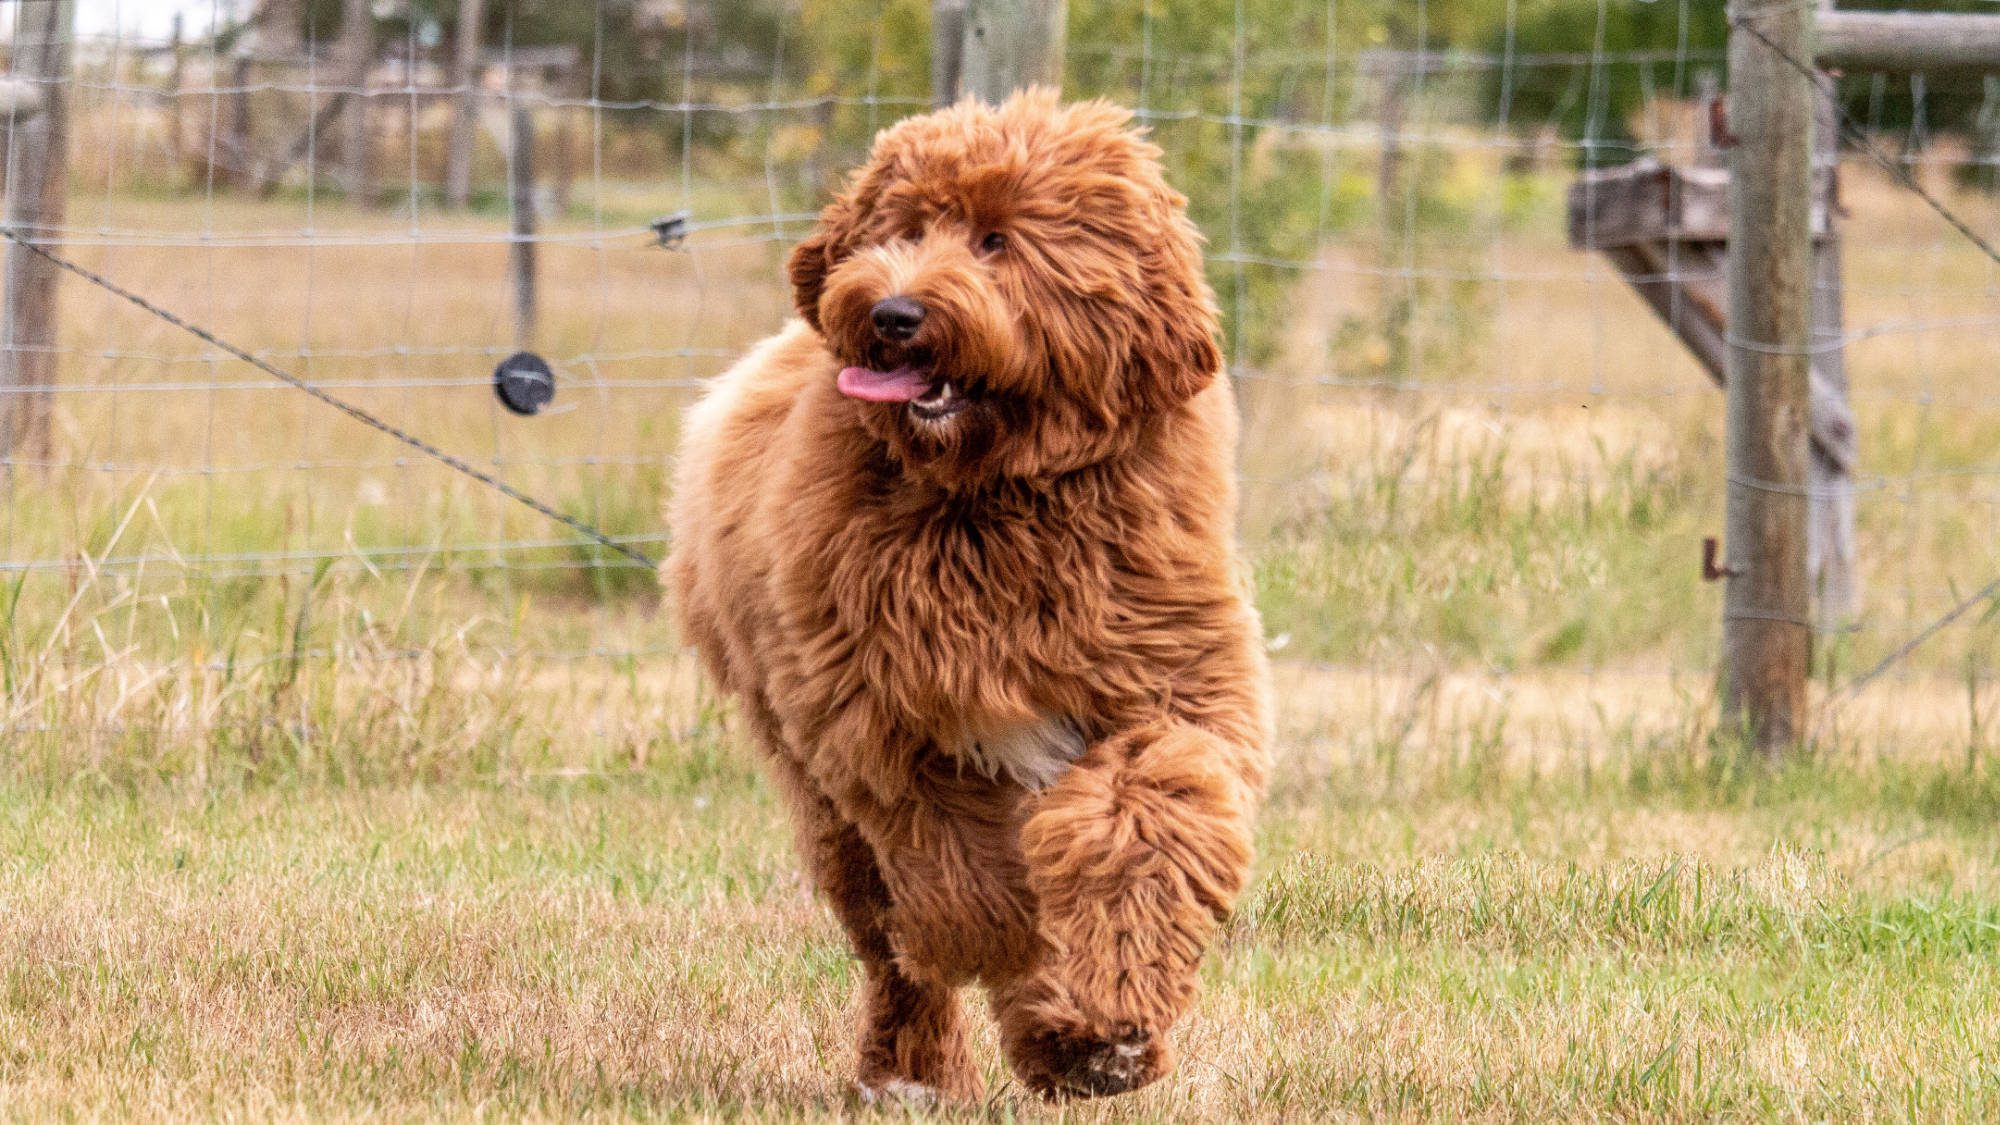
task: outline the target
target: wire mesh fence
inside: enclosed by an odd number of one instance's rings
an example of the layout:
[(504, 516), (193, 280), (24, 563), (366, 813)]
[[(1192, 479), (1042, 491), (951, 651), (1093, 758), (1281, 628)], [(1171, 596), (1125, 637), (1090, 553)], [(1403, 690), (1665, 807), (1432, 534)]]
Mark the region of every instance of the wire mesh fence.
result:
[[(1071, 6), (1064, 93), (1119, 101), (1150, 129), (1203, 232), (1245, 426), (1243, 532), (1272, 646), (1284, 664), (1334, 673), (1300, 692), (1388, 674), (1408, 701), (1446, 679), (1504, 699), (1578, 685), (1670, 701), (1708, 698), (1721, 598), (1700, 576), (1700, 541), (1722, 524), (1722, 401), (1698, 365), (1606, 263), (1565, 243), (1564, 195), (1579, 169), (1646, 157), (1695, 162), (1724, 61), (1706, 4), (1660, 2), (1656, 42), (1632, 44), (1606, 5), (1574, 5), (1582, 49), (1539, 49), (1543, 26), (1502, 3), (1476, 34), (1455, 6), (1160, 1)], [(437, 4), (364, 5), (377, 36), (363, 65), (342, 54), (337, 4), (185, 4), (168, 32), (160, 9), (114, 0), (84, 5), (71, 75), (68, 208), (49, 245), (223, 338), (655, 556), (679, 411), (708, 379), (790, 313), (781, 257), (877, 128), (931, 105), (927, 4), (491, 4), (477, 66), (455, 76), (451, 20)], [(75, 733), (202, 719), (200, 678), (271, 667), (242, 714), (305, 664), (422, 663), (447, 647), (479, 665), (669, 662), (674, 648), (644, 566), (587, 541), (103, 291), (64, 281), (52, 384), (52, 422), (46, 444), (13, 449), (0, 540), (15, 728)], [(1848, 365), (1858, 426), (1859, 615), (1820, 634), (1816, 659), (1827, 684), (1875, 661), (2000, 571), (2000, 386), (1992, 382), (2000, 270), (1880, 170), (1850, 157), (1840, 171)], [(1990, 185), (2000, 94), (1991, 78), (1848, 75), (1842, 101), (1878, 142), (1979, 230), (2000, 230)], [(1987, 724), (2000, 625), (1980, 606), (1892, 675), (1929, 705)], [(550, 359), (558, 394), (534, 417), (512, 414), (491, 393), (495, 364), (525, 345)], [(462, 104), (475, 124), (468, 199), (449, 199), (452, 130)], [(534, 246), (537, 315), (519, 323), (515, 250)], [(19, 109), (7, 120), (8, 192), (14, 194)], [(534, 145), (532, 183), (511, 157)]]

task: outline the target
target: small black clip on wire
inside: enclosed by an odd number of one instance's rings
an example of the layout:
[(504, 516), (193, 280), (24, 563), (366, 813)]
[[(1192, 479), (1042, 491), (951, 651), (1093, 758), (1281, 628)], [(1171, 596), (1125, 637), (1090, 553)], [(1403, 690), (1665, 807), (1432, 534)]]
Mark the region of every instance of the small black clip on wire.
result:
[(649, 226), (655, 237), (660, 248), (675, 250), (682, 249), (689, 230), (690, 213), (683, 210), (653, 220)]

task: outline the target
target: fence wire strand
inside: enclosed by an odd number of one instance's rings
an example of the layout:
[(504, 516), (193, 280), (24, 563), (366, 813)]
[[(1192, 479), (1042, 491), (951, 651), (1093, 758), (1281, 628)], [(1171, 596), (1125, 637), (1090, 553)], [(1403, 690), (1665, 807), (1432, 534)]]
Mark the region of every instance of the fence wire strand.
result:
[[(471, 84), (453, 79), (439, 34), (384, 4), (381, 55), (356, 81), (330, 28), (310, 27), (274, 55), (224, 0), (180, 4), (188, 30), (173, 40), (149, 5), (121, 3), (75, 37), (71, 209), (58, 220), (3, 236), (90, 286), (63, 292), (63, 329), (52, 348), (6, 339), (8, 355), (53, 358), (54, 379), (0, 386), (0, 408), (41, 395), (58, 418), (50, 449), (13, 449), (0, 571), (28, 582), (68, 582), (83, 560), (126, 579), (171, 572), (225, 580), (447, 568), (474, 576), (486, 611), (545, 575), (631, 579), (664, 545), (658, 506), (682, 408), (736, 356), (791, 313), (781, 259), (877, 128), (930, 106), (926, 45), (904, 41), (888, 0), (838, 14), (818, 0), (746, 1), (768, 20), (710, 20), (722, 4), (689, 3), (681, 31), (648, 31), (645, 82), (634, 79), (625, 6), (594, 3), (560, 66), (517, 25), (519, 5), (490, 5), (487, 47)], [(1686, 580), (1720, 492), (1720, 400), (1699, 369), (1602, 259), (1563, 245), (1563, 194), (1577, 169), (1649, 155), (1678, 166), (1705, 160), (1700, 93), (1727, 61), (1691, 0), (1668, 6), (1671, 39), (1625, 47), (1615, 5), (1578, 0), (1580, 43), (1541, 43), (1537, 7), (1506, 0), (1490, 37), (1454, 40), (1461, 13), (1423, 0), (1362, 21), (1353, 5), (1214, 0), (1215, 27), (1191, 32), (1183, 10), (1130, 0), (1114, 19), (1072, 4), (1067, 85), (1135, 107), (1204, 230), (1231, 371), (1253, 430), (1241, 475), (1270, 621), (1321, 638), (1299, 659), (1455, 661), (1509, 669), (1553, 653), (1600, 670), (1708, 668), (1713, 641), (1681, 641), (1680, 615), (1721, 622), (1699, 585), (1662, 587), (1689, 604), (1644, 618), (1633, 639), (1566, 657), (1565, 622), (1602, 618), (1609, 586), (1666, 571)], [(1973, 531), (2000, 513), (2000, 462), (1978, 436), (2000, 431), (2000, 391), (1969, 377), (2000, 336), (2000, 254), (1984, 234), (2000, 211), (1966, 183), (2000, 180), (2000, 138), (1942, 122), (1953, 90), (1938, 79), (1861, 75), (1846, 83), (1848, 324), (1813, 348), (1847, 353), (1863, 449), (1854, 484), (1867, 585), (1860, 619), (1826, 631), (1861, 666), (1835, 698), (1898, 675), (1995, 674), (1963, 575), (2000, 568), (2000, 544)], [(1465, 530), (1432, 526), (1480, 505), (1561, 506), (1596, 538), (1537, 541), (1443, 579)], [(533, 419), (511, 416), (490, 395), (492, 365), (531, 342), (560, 372), (558, 399)], [(454, 106), (467, 95), (477, 107), (473, 205), (448, 208), (441, 175)], [(527, 235), (506, 182), (508, 111), (528, 110), (540, 171)], [(526, 244), (536, 252), (544, 315), (533, 342), (512, 331), (507, 253)], [(1514, 639), (1453, 616), (1481, 581), (1536, 605)], [(102, 516), (150, 488), (162, 507), (144, 546), (104, 547)], [(343, 141), (350, 106), (370, 124), (374, 203), (359, 206)], [(1355, 538), (1367, 526), (1377, 547), (1327, 563), (1305, 537)], [(1643, 284), (1711, 280), (1676, 248)], [(1341, 578), (1384, 557), (1408, 574), (1399, 590)], [(28, 117), (4, 121), (9, 196)], [(321, 423), (329, 404), (397, 444)], [(679, 249), (660, 250), (654, 218), (681, 214)], [(1340, 640), (1347, 615), (1387, 625), (1368, 641)], [(1381, 515), (1418, 492), (1442, 515)], [(1628, 531), (1662, 556), (1633, 565)], [(448, 472), (480, 485), (476, 500), (445, 485)], [(1770, 46), (1750, 13), (1732, 26)], [(584, 539), (549, 534), (522, 506)], [(35, 513), (68, 507), (71, 527)]]

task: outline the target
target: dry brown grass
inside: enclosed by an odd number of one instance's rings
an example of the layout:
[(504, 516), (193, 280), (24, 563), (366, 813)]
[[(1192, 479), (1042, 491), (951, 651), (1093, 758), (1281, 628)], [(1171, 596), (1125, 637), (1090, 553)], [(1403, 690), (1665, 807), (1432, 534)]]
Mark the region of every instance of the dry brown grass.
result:
[[(555, 536), (537, 520), (95, 293), (68, 289), (63, 380), (60, 420), (56, 470), (21, 480), (0, 520), (10, 559), (68, 560), (0, 592), (7, 753), (0, 767), (0, 1115), (16, 1117), (807, 1117), (854, 1113), (843, 1084), (849, 968), (832, 925), (796, 878), (777, 809), (656, 613), (646, 574), (588, 569), (581, 550), (452, 553), (452, 545)], [(1719, 525), (1719, 398), (1618, 282), (1553, 236), (1499, 224), (1476, 264), (1502, 273), (1458, 364), (1396, 391), (1315, 383), (1337, 341), (1305, 330), (1265, 379), (1246, 382), (1248, 533), (1280, 662), (1284, 725), (1258, 884), (1214, 964), (1173, 1081), (1113, 1104), (1049, 1112), (1007, 1087), (989, 1049), (990, 1115), (1129, 1119), (1364, 1116), (1991, 1116), (2000, 1091), (1989, 1057), (2000, 928), (1991, 620), (1946, 633), (1912, 668), (1826, 715), (1816, 758), (1784, 771), (1746, 770), (1707, 749), (1716, 593), (1693, 578), (1700, 534)], [(546, 351), (565, 362), (564, 413), (517, 422), (480, 385), (509, 332), (496, 222), (423, 217), (419, 247), (406, 219), (318, 204), (307, 234), (301, 204), (83, 196), (71, 221), (114, 233), (82, 260), (309, 376), (361, 383), (340, 392), (619, 532), (650, 533), (684, 387), (782, 318), (776, 243), (721, 232), (677, 256), (568, 222), (545, 255)], [(1851, 322), (1954, 322), (1857, 342), (1852, 356), (1868, 471), (1895, 480), (1863, 497), (1870, 614), (1840, 672), (1999, 567), (1990, 486), (2000, 413), (1987, 390), (1990, 272), (1872, 177), (1849, 179)], [(1308, 328), (1377, 304), (1365, 244), (1299, 298)], [(182, 246), (124, 242), (124, 231), (191, 233)], [(631, 192), (628, 210), (678, 201)]]
[[(1595, 1115), (1980, 1116), (1994, 1104), (1981, 1055), (1996, 1029), (1990, 1005), (1967, 1002), (2000, 984), (1990, 776), (1955, 759), (1844, 757), (1772, 776), (1714, 777), (1670, 730), (1647, 741), (1662, 707), (1647, 694), (1585, 682), (1444, 685), (1400, 743), (1387, 716), (1409, 711), (1414, 685), (1285, 667), (1288, 708), (1258, 881), (1210, 970), (1205, 998), (1179, 1034), (1187, 1057), (1172, 1080), (1127, 1099), (1052, 1113), (1009, 1086), (983, 1035), (993, 1115), (1128, 1120), (1410, 1114), (1495, 1118)], [(847, 994), (855, 982), (834, 926), (797, 877), (772, 799), (670, 660), (631, 678), (599, 671), (516, 686), (528, 714), (580, 713), (577, 700), (603, 699), (624, 716), (652, 707), (677, 737), (644, 761), (581, 754), (575, 737), (490, 771), (413, 773), (358, 787), (167, 780), (131, 789), (52, 771), (12, 781), (0, 820), (0, 1113), (123, 1117), (807, 1117), (856, 1113), (845, 1088)], [(1482, 694), (1524, 718), (1490, 754), (1464, 742), (1486, 722)], [(1888, 713), (1855, 734), (1863, 746), (1912, 733)], [(1891, 688), (1898, 710), (1931, 710), (1930, 699)], [(1565, 725), (1586, 699), (1605, 729)]]

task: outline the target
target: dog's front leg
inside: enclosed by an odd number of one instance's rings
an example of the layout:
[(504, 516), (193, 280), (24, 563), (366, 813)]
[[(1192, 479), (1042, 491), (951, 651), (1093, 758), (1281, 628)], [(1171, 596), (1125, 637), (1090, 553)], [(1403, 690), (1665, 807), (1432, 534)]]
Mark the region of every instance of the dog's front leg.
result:
[(1038, 949), (1032, 901), (1014, 842), (1020, 821), (1018, 790), (952, 769), (921, 769), (903, 800), (882, 807), (861, 825), (876, 853), (893, 901), (889, 916), (898, 962), (913, 974), (961, 983), (977, 978), (993, 980), (1017, 975), (1037, 959)]
[(1199, 962), (1243, 885), (1251, 857), (1252, 784), (1241, 769), (1246, 755), (1211, 732), (1179, 721), (1162, 721), (1100, 741), (1070, 771), (1036, 799), (1021, 839), (1047, 952), (1035, 970), (995, 990), (994, 1001), (1010, 1063), (1026, 1084), (1048, 1095), (1101, 1095), (1135, 1089), (1165, 1074), (1173, 1065), (1166, 1033), (1196, 995)]
[(884, 916), (897, 965), (912, 979), (939, 982), (952, 988), (976, 979), (993, 980), (1017, 976), (1036, 960), (1039, 949), (1033, 907), (1018, 846), (1024, 793), (1017, 784), (999, 781), (895, 727), (877, 710), (856, 704), (837, 711), (808, 733), (820, 750), (805, 766), (841, 817), (856, 828), (872, 852), (889, 900)]
[(768, 752), (768, 768), (791, 810), (799, 851), (816, 886), (847, 933), (863, 970), (859, 996), (857, 1093), (867, 1102), (900, 1101), (922, 1104), (976, 1101), (984, 1085), (969, 1053), (956, 985), (899, 964), (890, 928), (893, 901), (871, 844), (786, 746), (777, 717), (759, 697), (745, 700), (745, 711)]

